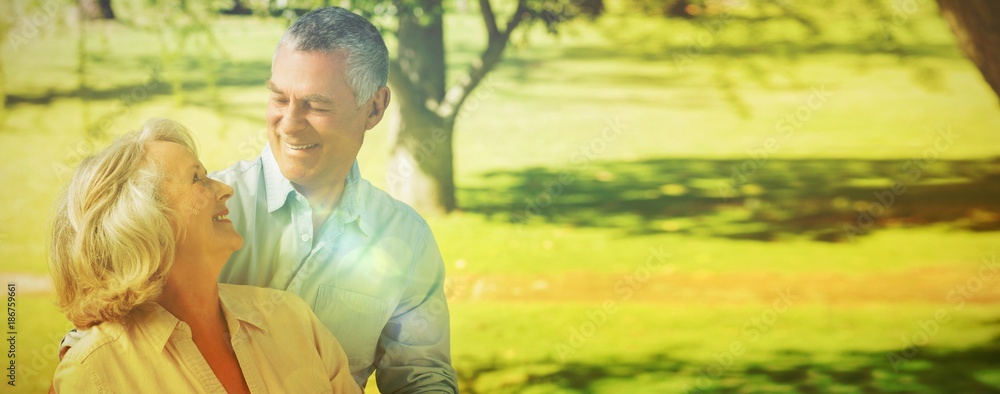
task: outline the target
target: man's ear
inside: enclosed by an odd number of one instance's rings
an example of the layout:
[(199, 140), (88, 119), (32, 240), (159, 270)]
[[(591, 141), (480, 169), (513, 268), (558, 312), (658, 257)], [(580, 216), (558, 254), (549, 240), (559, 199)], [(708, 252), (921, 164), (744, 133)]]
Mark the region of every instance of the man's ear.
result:
[(381, 86), (374, 94), (365, 109), (368, 113), (365, 126), (366, 130), (370, 130), (376, 126), (381, 120), (385, 114), (389, 103), (391, 94), (389, 88), (386, 86)]

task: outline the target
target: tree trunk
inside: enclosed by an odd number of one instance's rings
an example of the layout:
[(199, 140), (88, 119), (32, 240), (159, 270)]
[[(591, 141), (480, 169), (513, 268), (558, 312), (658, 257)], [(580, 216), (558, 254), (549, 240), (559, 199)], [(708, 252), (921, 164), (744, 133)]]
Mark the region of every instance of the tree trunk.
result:
[(673, 17), (680, 18), (689, 19), (694, 16), (688, 12), (688, 7), (692, 4), (687, 0), (678, 0), (664, 7), (663, 14), (668, 17)]
[[(423, 0), (418, 2), (397, 1), (399, 20), (397, 58), (390, 73), (394, 101), (398, 103), (398, 111), (390, 115), (390, 158), (386, 176), (390, 194), (411, 206), (423, 214), (440, 214), (450, 212), (456, 208), (452, 144), (454, 117), (443, 117), (427, 106), (429, 102), (441, 102), (445, 93), (445, 59), (443, 29), (443, 13), (440, 0)], [(403, 7), (420, 7), (423, 15), (419, 17)]]
[(995, 0), (938, 0), (942, 16), (948, 22), (957, 38), (960, 47), (979, 69), (987, 82), (998, 96), (1000, 96), (1000, 3)]
[(79, 4), (84, 18), (89, 20), (106, 19), (116, 19), (111, 5), (111, 0), (79, 0)]
[(394, 197), (408, 204), (422, 214), (437, 215), (448, 213), (456, 208), (452, 135), (454, 123), (432, 114), (420, 114), (412, 112), (413, 106), (407, 109), (400, 105), (390, 120), (390, 131), (392, 148), (386, 174), (389, 191)]
[(3, 64), (0, 63), (0, 128), (5, 126), (7, 112), (6, 103), (7, 96), (6, 85), (6, 76), (3, 68)]
[(251, 15), (254, 11), (243, 4), (242, 0), (232, 0), (232, 7), (229, 9), (222, 12), (223, 14), (236, 15)]

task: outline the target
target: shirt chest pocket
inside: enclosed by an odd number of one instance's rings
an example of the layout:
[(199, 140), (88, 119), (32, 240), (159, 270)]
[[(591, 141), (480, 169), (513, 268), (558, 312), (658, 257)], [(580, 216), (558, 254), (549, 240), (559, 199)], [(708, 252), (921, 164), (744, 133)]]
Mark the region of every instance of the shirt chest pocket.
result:
[(370, 366), (373, 362), (377, 343), (384, 325), (386, 303), (379, 299), (366, 295), (326, 285), (321, 285), (318, 290), (317, 299), (314, 311), (321, 322), (328, 327), (340, 343), (348, 356), (351, 372)]

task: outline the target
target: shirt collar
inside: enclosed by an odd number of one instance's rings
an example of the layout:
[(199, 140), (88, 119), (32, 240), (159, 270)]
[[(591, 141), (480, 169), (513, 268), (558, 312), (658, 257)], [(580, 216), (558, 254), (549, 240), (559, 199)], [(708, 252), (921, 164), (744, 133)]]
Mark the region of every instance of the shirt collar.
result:
[(342, 224), (358, 221), (359, 226), (364, 233), (368, 234), (365, 224), (365, 218), (361, 217), (361, 202), (359, 190), (361, 177), (357, 160), (356, 158), (346, 179), (344, 191), (335, 213)]
[[(181, 321), (168, 311), (158, 304), (154, 303), (141, 308), (145, 309), (137, 315), (134, 321), (149, 340), (156, 351), (162, 351), (165, 345), (174, 332), (180, 328), (178, 326)], [(191, 333), (188, 329), (186, 333), (189, 338)]]
[[(233, 319), (255, 326), (266, 334), (267, 330), (263, 314), (253, 304), (249, 303), (250, 299), (231, 294), (226, 287), (231, 285), (219, 284), (219, 297), (226, 314), (227, 320), (231, 323)], [(230, 323), (231, 335), (235, 335), (234, 333), (235, 325)]]
[[(190, 327), (160, 305), (155, 303), (144, 307), (134, 320), (140, 329), (147, 337), (157, 351), (162, 351), (169, 339), (175, 335), (180, 338), (191, 338)], [(230, 330), (230, 335), (234, 335), (238, 328), (237, 321), (243, 322), (254, 326), (266, 333), (267, 331), (263, 315), (241, 298), (229, 294), (224, 287), (220, 285), (219, 296)]]
[[(340, 201), (333, 216), (343, 224), (351, 223), (358, 219), (358, 226), (364, 234), (370, 234), (371, 227), (366, 218), (361, 215), (362, 209), (362, 201), (360, 197), (361, 177), (358, 162), (356, 158), (345, 182), (345, 187)], [(268, 212), (272, 213), (279, 209), (287, 203), (289, 195), (297, 194), (291, 183), (281, 172), (269, 146), (265, 145), (261, 154)]]
[(289, 195), (295, 191), (290, 181), (282, 175), (271, 150), (269, 145), (265, 145), (261, 154), (262, 163), (265, 186), (265, 193), (268, 211), (272, 213), (285, 205)]

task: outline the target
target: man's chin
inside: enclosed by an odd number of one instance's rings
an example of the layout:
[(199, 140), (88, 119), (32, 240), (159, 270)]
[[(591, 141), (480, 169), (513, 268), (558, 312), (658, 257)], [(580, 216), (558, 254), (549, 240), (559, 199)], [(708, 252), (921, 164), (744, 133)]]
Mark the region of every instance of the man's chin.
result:
[(299, 184), (306, 183), (312, 177), (310, 169), (302, 160), (292, 157), (282, 156), (276, 159), (280, 171), (284, 177), (294, 183)]
[(292, 170), (288, 171), (282, 170), (282, 175), (287, 179), (294, 185), (309, 188), (313, 185), (313, 177), (309, 174), (304, 171), (300, 171)]

